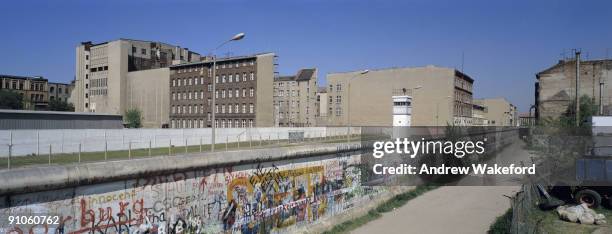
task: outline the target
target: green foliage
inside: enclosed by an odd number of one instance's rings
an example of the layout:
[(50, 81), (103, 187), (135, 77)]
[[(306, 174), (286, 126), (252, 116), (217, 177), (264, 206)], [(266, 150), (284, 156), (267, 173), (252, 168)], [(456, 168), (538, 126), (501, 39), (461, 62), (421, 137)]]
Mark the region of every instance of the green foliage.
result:
[(49, 101), (48, 110), (51, 111), (73, 111), (75, 110), (73, 104), (69, 103), (68, 102), (55, 99)]
[(383, 213), (389, 212), (396, 208), (401, 207), (409, 201), (423, 194), (428, 191), (438, 188), (440, 186), (434, 185), (420, 185), (414, 189), (397, 195), (385, 202), (379, 205), (375, 208), (371, 210), (366, 214), (351, 220), (346, 221), (340, 224), (336, 225), (330, 230), (323, 232), (325, 234), (329, 234), (348, 233), (351, 231), (356, 229), (361, 226), (382, 216)]
[(18, 93), (12, 91), (6, 90), (0, 90), (0, 109), (23, 109), (23, 96)]
[(135, 108), (133, 108), (126, 111), (124, 116), (124, 120), (128, 128), (138, 128), (142, 127), (142, 122), (141, 111)]
[(510, 208), (501, 216), (497, 217), (495, 221), (490, 227), (487, 233), (492, 234), (509, 234), (511, 229), (512, 218), (513, 212), (511, 208)]
[[(576, 120), (575, 116), (576, 110), (576, 103), (574, 99), (569, 105), (567, 109), (563, 115), (556, 119), (545, 119), (542, 124), (545, 126), (567, 128), (576, 127)], [(596, 114), (598, 110), (598, 106), (594, 103), (593, 99), (585, 95), (580, 98), (580, 112), (579, 116), (580, 120), (580, 127), (589, 127), (586, 121), (592, 116)]]

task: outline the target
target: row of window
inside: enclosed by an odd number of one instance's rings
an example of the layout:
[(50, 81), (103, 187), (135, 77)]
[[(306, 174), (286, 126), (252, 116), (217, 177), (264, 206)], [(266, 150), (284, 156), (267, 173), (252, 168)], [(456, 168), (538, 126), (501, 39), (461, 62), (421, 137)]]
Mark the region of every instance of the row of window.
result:
[[(242, 98), (247, 97), (247, 88), (242, 89), (238, 89), (218, 90), (215, 93), (215, 98), (219, 99), (220, 98), (224, 99), (225, 98), (240, 98), (242, 93)], [(172, 92), (172, 100), (193, 100), (204, 99), (204, 91), (190, 91), (186, 92)], [(249, 97), (254, 97), (254, 88), (250, 88), (248, 93)]]
[[(172, 79), (172, 86), (175, 87), (185, 86), (198, 85), (204, 85), (204, 77), (191, 77), (189, 78), (178, 78)], [(239, 82), (241, 81), (241, 77), (239, 73), (236, 73), (235, 76), (231, 74), (226, 76), (227, 75), (215, 76), (216, 83), (226, 83)], [(254, 81), (255, 79), (255, 74), (252, 72), (249, 73), (247, 78), (247, 74), (246, 72), (242, 74), (242, 82), (246, 82), (247, 80)]]
[[(336, 92), (342, 92), (342, 85), (340, 84), (336, 84)], [(335, 85), (331, 84), (330, 83), (328, 92), (333, 92), (334, 88), (334, 86)]]
[[(254, 127), (254, 123), (253, 119), (233, 119), (235, 120), (229, 119), (215, 120), (215, 127), (220, 128), (239, 128)], [(171, 122), (171, 128), (203, 128), (208, 126), (203, 119), (191, 119), (187, 120), (173, 119)]]
[(109, 93), (107, 93), (107, 89), (94, 89), (90, 91), (93, 97), (94, 96), (105, 96)]
[(98, 79), (92, 79), (91, 82), (91, 87), (106, 87), (107, 85), (108, 78), (100, 78)]
[[(245, 67), (249, 65), (252, 66), (256, 63), (255, 62), (254, 60), (246, 61), (239, 62), (241, 61), (233, 62), (227, 62), (217, 63), (216, 66), (217, 71), (219, 68), (223, 69), (227, 68), (231, 68), (236, 67), (234, 68), (242, 67), (240, 66)], [(182, 73), (196, 71), (201, 71), (205, 68), (191, 67), (190, 68), (186, 68), (177, 70), (177, 73)], [(211, 70), (212, 69), (208, 68), (209, 73), (210, 75)]]
[[(248, 113), (247, 110), (247, 104), (229, 104), (227, 105), (223, 104), (221, 105), (215, 105), (215, 113), (219, 113), (224, 114), (226, 113), (231, 114), (233, 113), (238, 114), (254, 114), (254, 104), (248, 104)], [(204, 105), (180, 105), (178, 106), (171, 106), (171, 114), (203, 114), (205, 110)], [(207, 114), (210, 115), (210, 113)]]

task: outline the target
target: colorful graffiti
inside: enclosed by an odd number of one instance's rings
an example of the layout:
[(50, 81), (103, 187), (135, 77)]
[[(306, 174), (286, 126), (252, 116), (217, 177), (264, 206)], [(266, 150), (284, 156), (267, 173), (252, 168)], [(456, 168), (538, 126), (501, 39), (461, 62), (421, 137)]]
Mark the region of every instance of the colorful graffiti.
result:
[(62, 217), (59, 225), (51, 226), (11, 227), (0, 231), (8, 233), (154, 233), (162, 234), (185, 233), (284, 233), (316, 222), (322, 218), (344, 212), (367, 195), (377, 191), (360, 186), (359, 170), (356, 166), (360, 163), (360, 155), (329, 158), (307, 162), (282, 162), (209, 169), (142, 178), (62, 190), (20, 195), (10, 197), (10, 206), (0, 209), (0, 214), (33, 213), (57, 214)]

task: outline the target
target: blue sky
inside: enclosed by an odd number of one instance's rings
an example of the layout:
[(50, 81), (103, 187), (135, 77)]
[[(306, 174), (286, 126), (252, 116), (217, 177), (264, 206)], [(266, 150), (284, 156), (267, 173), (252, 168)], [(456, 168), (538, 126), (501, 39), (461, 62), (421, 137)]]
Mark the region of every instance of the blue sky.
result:
[(0, 73), (19, 75), (41, 75), (53, 81), (66, 82), (74, 78), (75, 47), (82, 41), (100, 42), (120, 38), (130, 38), (171, 43), (205, 54), (219, 43), (238, 32), (247, 33), (245, 40), (228, 45), (219, 51), (220, 55), (231, 53), (235, 55), (263, 52), (276, 52), (279, 56), (280, 74), (292, 74), (304, 67), (318, 67), (320, 84), (324, 84), (325, 74), (332, 72), (405, 66), (432, 65), (461, 68), (462, 52), (464, 56), (464, 71), (475, 79), (475, 97), (505, 97), (519, 106), (519, 111), (526, 111), (533, 102), (535, 74), (558, 61), (564, 51), (568, 57), (572, 48), (580, 48), (589, 59), (606, 57), (607, 47), (612, 58), (612, 1), (355, 1), (236, 1), (32, 1), (22, 0), (4, 2), (0, 16)]

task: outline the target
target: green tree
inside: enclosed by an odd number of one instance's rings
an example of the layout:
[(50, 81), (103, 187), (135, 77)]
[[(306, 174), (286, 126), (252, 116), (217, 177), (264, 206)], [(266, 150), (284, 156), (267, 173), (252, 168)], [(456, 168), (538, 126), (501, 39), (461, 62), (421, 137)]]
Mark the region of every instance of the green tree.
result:
[(124, 117), (124, 121), (125, 121), (128, 128), (140, 128), (142, 124), (141, 120), (141, 111), (135, 108), (133, 108), (126, 111)]
[(49, 101), (48, 110), (53, 111), (73, 111), (75, 110), (73, 104), (69, 103), (68, 102), (56, 99)]
[(12, 91), (6, 90), (0, 90), (0, 109), (23, 109), (23, 96), (18, 93)]
[[(557, 119), (550, 120), (546, 121), (546, 125), (560, 127), (576, 127), (576, 120), (575, 116), (576, 110), (576, 103), (574, 99), (568, 106), (564, 114)], [(598, 110), (598, 106), (594, 103), (593, 99), (585, 95), (580, 98), (580, 112), (579, 116), (580, 120), (579, 126), (584, 127), (588, 127), (588, 123), (586, 121), (591, 117), (596, 114)]]

